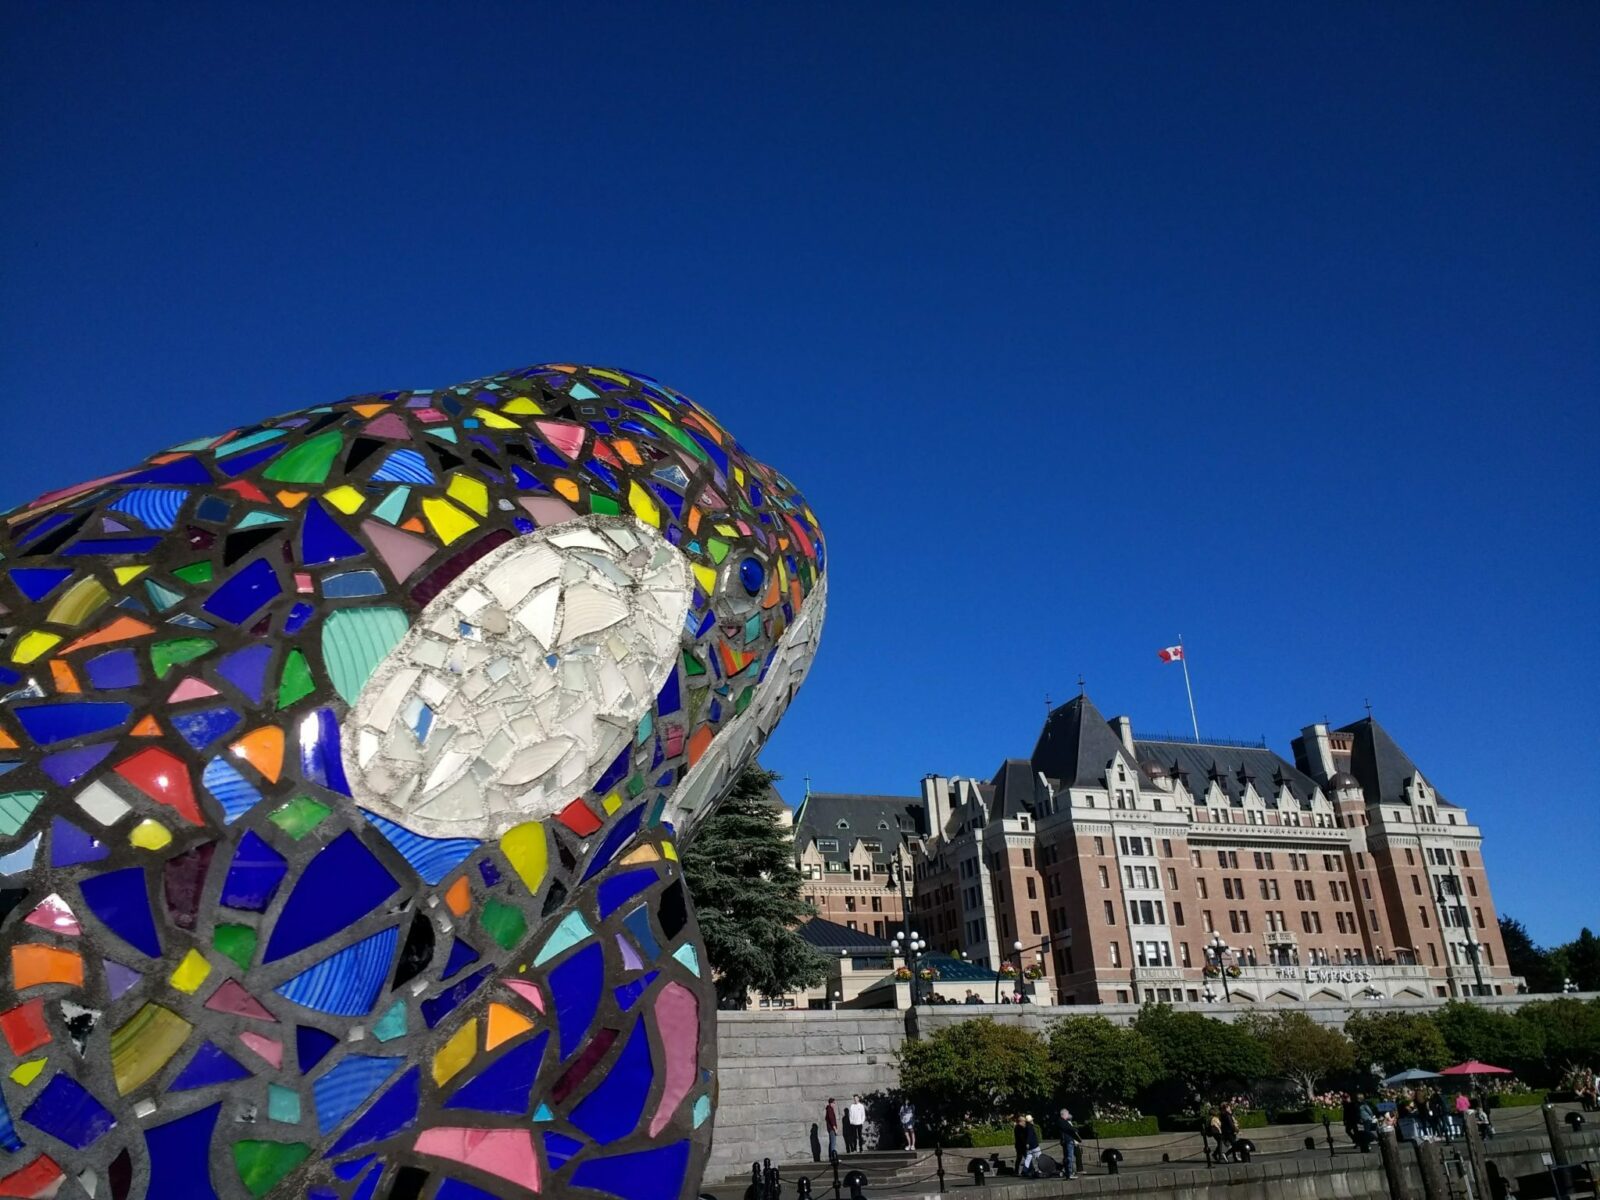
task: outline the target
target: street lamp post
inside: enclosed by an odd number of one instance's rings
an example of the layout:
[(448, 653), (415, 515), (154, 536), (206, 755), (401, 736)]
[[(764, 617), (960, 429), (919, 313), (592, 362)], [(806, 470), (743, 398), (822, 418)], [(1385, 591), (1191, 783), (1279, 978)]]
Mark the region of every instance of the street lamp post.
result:
[(1231, 1003), (1231, 989), (1228, 982), (1227, 970), (1223, 963), (1223, 956), (1231, 953), (1231, 949), (1221, 936), (1219, 932), (1213, 931), (1212, 937), (1206, 947), (1208, 954), (1213, 958), (1223, 985), (1225, 1002)]
[(1218, 997), (1216, 993), (1209, 982), (1206, 983), (1202, 993), (1204, 1001), (1208, 1004), (1214, 1003)]
[[(1019, 941), (1013, 941), (1012, 952), (1016, 970), (1018, 992), (1021, 993), (1024, 976), (1022, 965), (1022, 954), (1026, 951), (1037, 951), (1036, 957), (1039, 961), (1040, 977), (1044, 975), (1043, 966), (1044, 954), (1051, 947), (1051, 939), (1048, 935), (1043, 937), (1039, 943), (1031, 946), (1025, 946)], [(1001, 977), (997, 970), (995, 985), (995, 1004), (1000, 1002), (1000, 987)]]
[[(1466, 931), (1465, 945), (1469, 959), (1474, 971), (1475, 981), (1474, 995), (1481, 996), (1488, 994), (1484, 983), (1480, 962), (1482, 943), (1477, 940), (1462, 895), (1462, 890), (1459, 876), (1453, 872), (1440, 878), (1440, 891), (1436, 899), (1441, 911), (1453, 909), (1458, 927)], [(1447, 878), (1454, 897), (1454, 905), (1447, 898), (1443, 884)]]
[(1579, 989), (1577, 984), (1570, 978), (1564, 977), (1561, 990), (1563, 994), (1573, 994), (1577, 993)]
[(910, 983), (910, 993), (913, 1006), (919, 1002), (919, 965), (921, 956), (927, 945), (914, 930), (908, 936), (905, 930), (898, 931), (892, 941), (894, 952), (902, 957), (911, 976)]

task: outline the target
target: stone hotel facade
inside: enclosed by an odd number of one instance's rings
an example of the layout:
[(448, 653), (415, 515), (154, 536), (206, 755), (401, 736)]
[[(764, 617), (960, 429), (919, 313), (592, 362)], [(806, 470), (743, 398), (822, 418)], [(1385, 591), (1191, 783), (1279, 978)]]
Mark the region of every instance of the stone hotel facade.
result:
[(1311, 724), (1293, 742), (1293, 764), (1262, 745), (1137, 738), (1127, 717), (1106, 721), (1085, 695), (1050, 712), (1030, 760), (1007, 760), (990, 781), (932, 776), (923, 781), (918, 828), (905, 834), (914, 855), (913, 925), (932, 946), (994, 968), (1008, 960), (1043, 974), (1032, 987), (1037, 1001), (1070, 1004), (1202, 1000), (1207, 993), (1257, 1003), (1374, 997), (1426, 998), (1514, 993), (1520, 981), (1509, 974), (1483, 858), (1481, 833), (1462, 808), (1449, 803), (1372, 717), (1338, 729)]

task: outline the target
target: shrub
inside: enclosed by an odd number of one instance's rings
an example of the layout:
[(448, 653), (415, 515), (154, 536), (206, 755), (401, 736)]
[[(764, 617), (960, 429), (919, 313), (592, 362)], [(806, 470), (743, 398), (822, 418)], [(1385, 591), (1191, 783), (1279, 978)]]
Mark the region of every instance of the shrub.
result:
[(1335, 1126), (1341, 1126), (1343, 1118), (1342, 1108), (1335, 1106), (1318, 1105), (1314, 1108), (1299, 1108), (1279, 1110), (1268, 1114), (1270, 1123), (1278, 1125), (1311, 1124), (1321, 1124), (1325, 1118)]
[(1159, 1118), (1152, 1116), (1145, 1116), (1132, 1120), (1104, 1121), (1096, 1119), (1085, 1123), (1080, 1129), (1081, 1135), (1086, 1138), (1108, 1139), (1155, 1135), (1160, 1132)]
[[(1166, 1132), (1197, 1132), (1209, 1121), (1209, 1114), (1181, 1113), (1158, 1118), (1160, 1130)], [(1268, 1123), (1267, 1114), (1261, 1110), (1237, 1110), (1233, 1113), (1239, 1129), (1264, 1128)]]
[(1545, 1092), (1511, 1092), (1488, 1096), (1486, 1102), (1488, 1109), (1527, 1107), (1542, 1105), (1546, 1099)]

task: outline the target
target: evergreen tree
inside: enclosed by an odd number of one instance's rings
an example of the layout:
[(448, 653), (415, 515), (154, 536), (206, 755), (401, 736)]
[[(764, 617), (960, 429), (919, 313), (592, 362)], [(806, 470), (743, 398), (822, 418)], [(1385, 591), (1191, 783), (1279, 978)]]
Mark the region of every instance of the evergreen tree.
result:
[(1512, 973), (1524, 977), (1529, 992), (1538, 993), (1559, 992), (1563, 976), (1560, 964), (1553, 960), (1552, 952), (1537, 945), (1521, 922), (1509, 916), (1501, 915), (1499, 925), (1506, 951), (1509, 969)]
[(681, 854), (685, 881), (694, 900), (702, 938), (716, 978), (719, 1001), (726, 1007), (745, 1008), (751, 991), (773, 996), (824, 981), (828, 961), (795, 933), (794, 927), (815, 914), (801, 896), (802, 880), (793, 863), (792, 840), (780, 824), (770, 791), (778, 776), (754, 764), (742, 771), (729, 797), (700, 826)]

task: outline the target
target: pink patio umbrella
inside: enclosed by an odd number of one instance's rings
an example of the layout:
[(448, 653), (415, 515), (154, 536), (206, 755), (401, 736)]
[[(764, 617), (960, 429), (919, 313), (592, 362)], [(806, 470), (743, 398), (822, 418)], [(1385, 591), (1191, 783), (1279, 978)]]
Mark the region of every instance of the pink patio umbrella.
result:
[(1445, 1076), (1460, 1075), (1473, 1076), (1491, 1074), (1509, 1075), (1513, 1072), (1507, 1068), (1486, 1064), (1476, 1060), (1470, 1060), (1461, 1064), (1445, 1068), (1439, 1073)]

